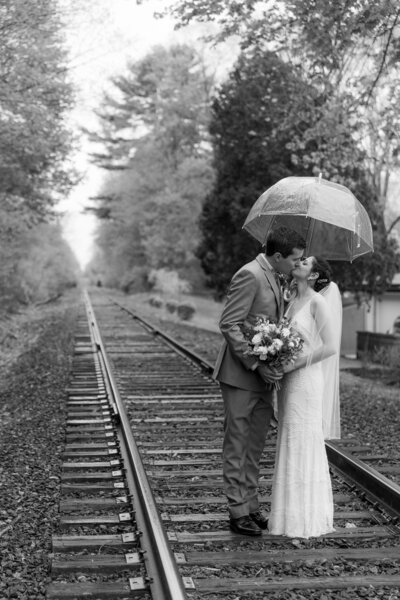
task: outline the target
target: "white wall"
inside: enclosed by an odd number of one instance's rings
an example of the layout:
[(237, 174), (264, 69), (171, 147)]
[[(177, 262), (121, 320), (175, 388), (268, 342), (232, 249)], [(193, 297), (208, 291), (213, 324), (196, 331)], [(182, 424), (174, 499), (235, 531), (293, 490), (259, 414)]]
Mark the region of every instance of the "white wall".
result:
[(387, 292), (379, 300), (375, 299), (371, 300), (371, 306), (370, 310), (366, 312), (366, 317), (365, 330), (378, 333), (391, 333), (394, 321), (397, 316), (400, 316), (400, 292)]
[(376, 333), (392, 333), (392, 329), (395, 318), (400, 315), (400, 292), (386, 292), (380, 300), (372, 299), (368, 304), (364, 303), (359, 307), (356, 305), (345, 306), (343, 312), (343, 322), (341, 352), (344, 355), (353, 355), (356, 353), (357, 339), (357, 331), (368, 331)]
[(351, 305), (343, 306), (343, 323), (342, 327), (341, 350), (341, 355), (355, 355), (357, 350), (357, 331), (362, 331), (366, 329), (365, 313), (365, 309), (364, 305), (360, 306), (353, 304)]

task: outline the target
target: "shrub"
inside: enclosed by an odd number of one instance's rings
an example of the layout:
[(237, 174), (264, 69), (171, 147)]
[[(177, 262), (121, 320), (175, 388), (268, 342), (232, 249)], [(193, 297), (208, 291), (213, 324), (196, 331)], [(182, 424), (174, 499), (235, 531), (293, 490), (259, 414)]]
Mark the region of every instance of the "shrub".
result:
[(57, 299), (64, 291), (76, 286), (81, 276), (80, 268), (70, 247), (63, 238), (61, 229), (58, 225), (42, 223), (20, 233), (15, 240), (10, 240), (9, 244), (3, 244), (0, 250), (0, 302), (1, 310), (16, 310), (19, 305), (42, 304)]
[(387, 347), (375, 347), (371, 357), (372, 362), (380, 364), (394, 369), (399, 368), (400, 362), (400, 350), (399, 346), (391, 346)]
[(375, 346), (372, 350), (359, 353), (359, 356), (362, 362), (362, 370), (365, 377), (369, 377), (374, 379), (378, 379), (386, 385), (400, 386), (400, 350), (399, 346), (388, 346), (384, 347)]
[(158, 308), (162, 307), (163, 303), (163, 300), (159, 297), (155, 296), (151, 296), (148, 301), (151, 306)]
[(148, 272), (146, 267), (142, 266), (134, 267), (127, 272), (123, 274), (120, 284), (120, 289), (125, 293), (130, 294), (130, 293), (146, 291), (148, 288)]
[(150, 271), (148, 278), (149, 284), (152, 285), (153, 289), (159, 292), (174, 295), (182, 293), (189, 293), (191, 290), (191, 286), (187, 281), (180, 278), (179, 274), (175, 271), (162, 268), (163, 269), (154, 269)]
[(177, 313), (179, 318), (183, 320), (190, 320), (193, 316), (195, 312), (195, 308), (192, 304), (186, 303), (182, 303), (177, 306)]
[(168, 312), (172, 314), (176, 312), (178, 307), (178, 303), (172, 300), (166, 302), (166, 307), (168, 311)]

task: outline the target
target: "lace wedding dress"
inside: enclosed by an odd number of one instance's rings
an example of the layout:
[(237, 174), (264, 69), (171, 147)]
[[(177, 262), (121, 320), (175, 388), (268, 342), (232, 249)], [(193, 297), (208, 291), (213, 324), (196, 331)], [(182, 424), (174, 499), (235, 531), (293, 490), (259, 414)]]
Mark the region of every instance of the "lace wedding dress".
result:
[[(305, 538), (314, 537), (333, 531), (333, 497), (323, 434), (322, 419), (323, 385), (324, 379), (322, 361), (316, 363), (289, 373), (283, 378), (278, 400), (278, 430), (277, 451), (273, 481), (269, 530), (270, 534)], [(308, 354), (319, 344), (314, 319), (311, 313), (310, 302), (307, 302), (294, 316), (291, 323), (304, 340), (303, 353)]]

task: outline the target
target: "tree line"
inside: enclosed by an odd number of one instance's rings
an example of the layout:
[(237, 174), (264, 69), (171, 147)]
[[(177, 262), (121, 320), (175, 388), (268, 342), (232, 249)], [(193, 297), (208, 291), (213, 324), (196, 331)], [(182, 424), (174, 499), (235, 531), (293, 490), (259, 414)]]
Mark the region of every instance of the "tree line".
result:
[(260, 194), (278, 180), (289, 175), (319, 175), (348, 186), (368, 211), (373, 225), (375, 252), (350, 264), (332, 264), (342, 290), (379, 294), (385, 290), (400, 267), (398, 236), (399, 212), (391, 212), (388, 201), (399, 165), (400, 92), (398, 62), (400, 47), (399, 27), (400, 7), (385, 0), (338, 0), (335, 4), (310, 0), (284, 0), (270, 4), (255, 1), (233, 2), (226, 0), (181, 0), (166, 8), (182, 27), (195, 21), (218, 22), (218, 32), (208, 42), (217, 44), (237, 36), (240, 52), (225, 81), (214, 80), (197, 50), (187, 45), (153, 49), (145, 58), (130, 64), (126, 73), (113, 78), (113, 92), (107, 95), (98, 113), (100, 128), (89, 136), (99, 147), (92, 159), (110, 172), (98, 201), (98, 213), (105, 218), (99, 236), (100, 251), (93, 268), (101, 270), (109, 283), (128, 290), (145, 284), (150, 270), (173, 269), (195, 286), (207, 284), (221, 297), (234, 271), (261, 248), (241, 229), (249, 209)]
[(54, 206), (68, 191), (74, 183), (76, 177), (66, 165), (73, 146), (73, 137), (66, 125), (66, 116), (74, 102), (73, 89), (68, 80), (67, 56), (64, 48), (63, 25), (57, 3), (50, 0), (36, 0), (30, 3), (23, 0), (0, 0), (0, 33), (1, 39), (0, 62), (0, 251), (0, 294), (2, 310), (16, 308), (18, 304), (45, 300), (66, 286), (73, 285), (78, 268), (67, 245), (62, 241), (61, 230), (54, 217)]

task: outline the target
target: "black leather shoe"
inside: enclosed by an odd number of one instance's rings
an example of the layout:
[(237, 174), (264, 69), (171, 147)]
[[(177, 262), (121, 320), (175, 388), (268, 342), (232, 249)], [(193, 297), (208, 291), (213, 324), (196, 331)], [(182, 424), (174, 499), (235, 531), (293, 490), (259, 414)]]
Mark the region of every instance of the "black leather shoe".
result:
[(243, 516), (235, 519), (231, 518), (230, 521), (230, 528), (233, 532), (238, 533), (243, 535), (256, 536), (261, 535), (262, 531), (254, 521), (247, 516)]
[(258, 510), (258, 511), (249, 514), (250, 519), (260, 528), (264, 530), (268, 528), (268, 519), (262, 512)]

